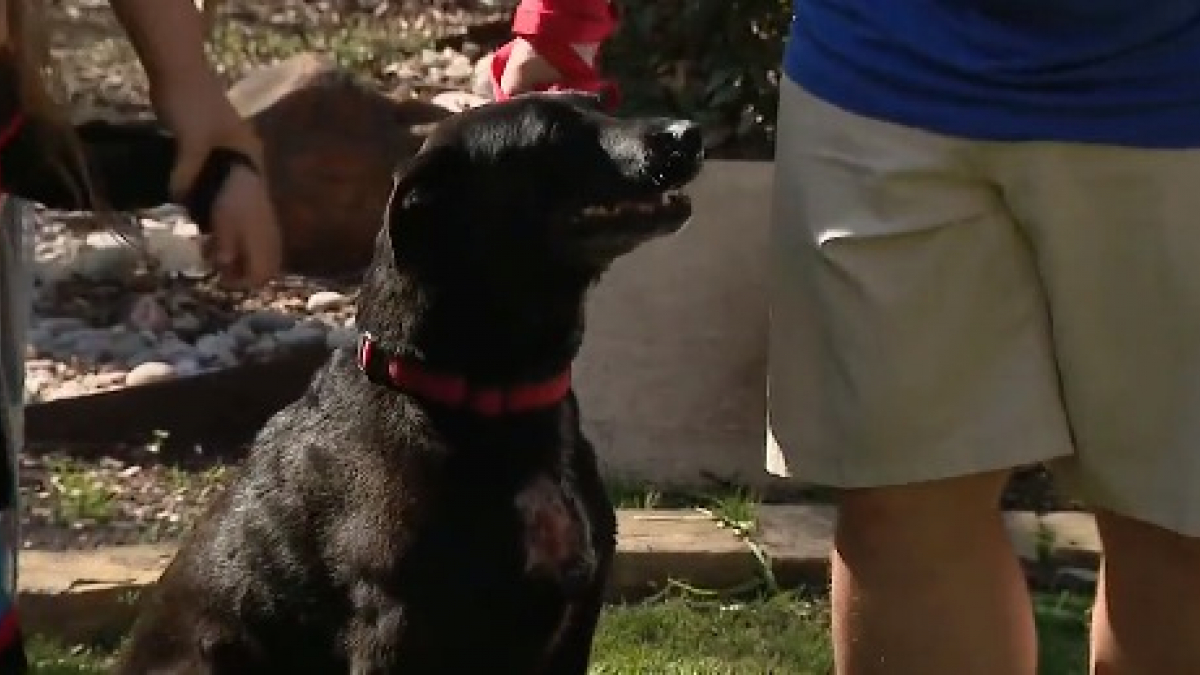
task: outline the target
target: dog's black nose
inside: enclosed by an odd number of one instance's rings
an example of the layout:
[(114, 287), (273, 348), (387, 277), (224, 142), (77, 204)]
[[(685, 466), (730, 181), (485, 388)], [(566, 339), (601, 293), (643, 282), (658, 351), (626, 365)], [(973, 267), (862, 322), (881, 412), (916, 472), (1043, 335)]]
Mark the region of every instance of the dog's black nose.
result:
[(663, 120), (650, 129), (646, 136), (646, 145), (652, 158), (651, 163), (656, 169), (656, 173), (669, 184), (681, 184), (693, 177), (704, 157), (704, 143), (700, 126), (690, 121), (682, 120)]
[(671, 154), (689, 158), (700, 156), (704, 151), (702, 131), (699, 125), (688, 120), (673, 120), (665, 122), (650, 132), (648, 142), (654, 151), (663, 151)]

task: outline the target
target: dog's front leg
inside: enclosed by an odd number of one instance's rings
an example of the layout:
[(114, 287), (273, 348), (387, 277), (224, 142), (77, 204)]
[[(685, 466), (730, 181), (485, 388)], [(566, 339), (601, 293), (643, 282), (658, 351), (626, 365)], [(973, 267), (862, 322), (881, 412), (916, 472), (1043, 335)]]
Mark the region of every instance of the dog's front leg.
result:
[(394, 596), (378, 585), (367, 582), (359, 582), (353, 593), (354, 614), (351, 619), (346, 636), (350, 675), (386, 675), (398, 671), (400, 640), (405, 628), (405, 618), (402, 605)]
[(587, 675), (589, 668), (594, 636), (603, 607), (604, 594), (611, 564), (611, 556), (604, 555), (599, 562), (596, 575), (590, 587), (567, 611), (565, 620), (566, 624), (551, 650), (539, 675)]

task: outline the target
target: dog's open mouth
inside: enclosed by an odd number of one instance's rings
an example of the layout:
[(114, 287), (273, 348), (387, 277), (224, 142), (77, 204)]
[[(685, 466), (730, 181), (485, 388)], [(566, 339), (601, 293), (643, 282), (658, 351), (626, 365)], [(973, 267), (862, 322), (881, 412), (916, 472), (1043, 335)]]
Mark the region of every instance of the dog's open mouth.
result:
[(619, 200), (586, 206), (577, 215), (575, 220), (588, 228), (616, 228), (655, 232), (670, 232), (678, 230), (689, 220), (692, 214), (692, 207), (690, 198), (678, 190), (668, 190), (644, 198)]

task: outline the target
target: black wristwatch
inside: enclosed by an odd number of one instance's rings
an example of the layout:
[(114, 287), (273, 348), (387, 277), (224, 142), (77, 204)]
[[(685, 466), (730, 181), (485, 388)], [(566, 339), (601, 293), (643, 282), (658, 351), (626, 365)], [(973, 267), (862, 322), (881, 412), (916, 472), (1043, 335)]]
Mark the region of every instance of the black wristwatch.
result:
[(258, 173), (258, 168), (250, 157), (241, 151), (228, 148), (217, 148), (211, 151), (191, 187), (183, 199), (183, 205), (202, 233), (211, 232), (212, 209), (216, 199), (234, 167), (241, 166)]

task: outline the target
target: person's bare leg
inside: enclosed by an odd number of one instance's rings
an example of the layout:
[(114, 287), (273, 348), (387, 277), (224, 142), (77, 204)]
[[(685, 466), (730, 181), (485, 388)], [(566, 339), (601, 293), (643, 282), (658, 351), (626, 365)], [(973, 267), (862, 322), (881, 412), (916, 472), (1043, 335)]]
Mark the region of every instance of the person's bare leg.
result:
[(841, 494), (833, 560), (833, 636), (837, 675), (927, 675), (938, 673), (961, 675), (1034, 675), (1036, 668), (1036, 641), (1028, 590), (999, 512), (999, 499), (1007, 476), (1006, 472), (899, 487), (848, 490)]
[(1186, 537), (1152, 525), (1106, 512), (1098, 512), (1097, 521), (1105, 553), (1100, 585), (1093, 616), (1092, 639), (1094, 675), (1163, 675), (1169, 673), (1200, 673), (1200, 539)]

